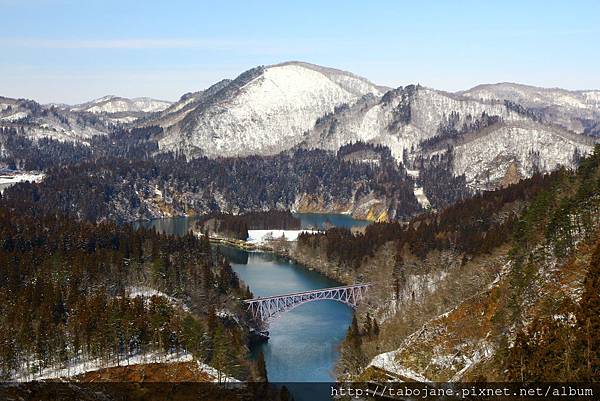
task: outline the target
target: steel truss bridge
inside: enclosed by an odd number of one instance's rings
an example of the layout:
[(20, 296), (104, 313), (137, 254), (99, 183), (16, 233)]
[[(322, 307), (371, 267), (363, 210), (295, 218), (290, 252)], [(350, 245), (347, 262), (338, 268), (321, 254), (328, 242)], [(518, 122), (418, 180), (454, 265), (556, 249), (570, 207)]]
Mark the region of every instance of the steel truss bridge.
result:
[(256, 321), (262, 324), (266, 324), (271, 320), (283, 313), (309, 302), (324, 300), (334, 300), (349, 305), (354, 309), (364, 297), (371, 284), (367, 283), (346, 286), (334, 287), (302, 292), (278, 295), (277, 296), (261, 297), (244, 301), (247, 305), (248, 310)]

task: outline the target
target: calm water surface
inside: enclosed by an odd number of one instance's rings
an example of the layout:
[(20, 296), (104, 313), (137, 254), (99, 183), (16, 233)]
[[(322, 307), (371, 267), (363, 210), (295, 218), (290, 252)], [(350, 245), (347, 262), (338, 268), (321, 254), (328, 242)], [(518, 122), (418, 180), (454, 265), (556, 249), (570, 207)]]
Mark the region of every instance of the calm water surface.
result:
[[(268, 342), (258, 345), (252, 351), (255, 356), (261, 350), (264, 354), (270, 382), (325, 382), (333, 380), (333, 371), (338, 355), (338, 348), (352, 319), (352, 311), (350, 307), (334, 301), (319, 301), (305, 304), (283, 314), (269, 325), (270, 337)], [(266, 296), (317, 289), (335, 286), (340, 284), (318, 273), (304, 268), (288, 260), (266, 252), (249, 252), (235, 248), (221, 246), (222, 251), (230, 260), (233, 268), (243, 281), (248, 285), (255, 296)], [(368, 222), (356, 220), (347, 215), (331, 214), (296, 214), (301, 220), (303, 228), (325, 228), (333, 225), (350, 228), (356, 226), (366, 226)], [(182, 235), (192, 228), (196, 218), (173, 218), (171, 219), (158, 219), (144, 224), (166, 233)], [(314, 394), (308, 394), (300, 389), (294, 391), (293, 385), (291, 389), (296, 401), (317, 400)]]

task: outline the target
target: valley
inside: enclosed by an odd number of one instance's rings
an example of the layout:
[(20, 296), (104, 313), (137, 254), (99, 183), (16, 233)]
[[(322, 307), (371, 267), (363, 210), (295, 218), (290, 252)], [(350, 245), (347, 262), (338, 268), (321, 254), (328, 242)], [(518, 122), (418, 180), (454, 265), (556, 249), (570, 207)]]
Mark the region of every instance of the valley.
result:
[[(108, 96), (75, 105), (37, 103), (33, 100), (0, 98), (0, 189), (1, 344), (0, 369), (3, 380), (99, 380), (152, 378), (224, 383), (367, 381), (525, 381), (596, 380), (598, 372), (597, 337), (597, 254), (600, 139), (595, 128), (600, 121), (596, 91), (566, 91), (511, 84), (484, 85), (452, 93), (415, 84), (391, 89), (345, 71), (302, 62), (289, 62), (253, 68), (174, 101)], [(356, 310), (332, 301), (310, 302), (269, 323), (270, 340), (257, 344), (253, 335), (260, 325), (248, 312), (243, 300), (355, 283), (374, 284)], [(264, 390), (263, 399), (281, 399), (279, 390), (249, 387), (239, 390), (245, 395)], [(296, 401), (313, 399), (301, 386), (291, 390)]]

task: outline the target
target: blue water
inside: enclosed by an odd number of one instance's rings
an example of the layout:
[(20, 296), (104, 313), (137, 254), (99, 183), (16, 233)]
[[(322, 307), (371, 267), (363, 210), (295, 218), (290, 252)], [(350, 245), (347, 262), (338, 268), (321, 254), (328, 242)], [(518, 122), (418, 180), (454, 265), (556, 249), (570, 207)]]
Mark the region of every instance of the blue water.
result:
[[(300, 219), (302, 228), (309, 229), (326, 229), (330, 227), (342, 227), (346, 228), (359, 227), (364, 227), (372, 223), (365, 220), (358, 220), (351, 217), (350, 215), (342, 214), (306, 213), (294, 213), (294, 216)], [(177, 217), (173, 218), (166, 218), (134, 223), (134, 226), (155, 227), (158, 231), (171, 234), (182, 235), (192, 229), (199, 217)]]
[(353, 219), (350, 215), (344, 214), (335, 214), (313, 213), (294, 213), (294, 216), (300, 219), (302, 228), (326, 229), (330, 227), (342, 227), (346, 228), (359, 227), (364, 227), (370, 224), (370, 221)]
[[(352, 309), (346, 305), (333, 301), (319, 301), (305, 304), (285, 313), (270, 323), (269, 329), (270, 335), (268, 342), (257, 345), (252, 351), (255, 356), (260, 350), (264, 353), (269, 382), (329, 382), (334, 380), (333, 372), (338, 355), (338, 348), (345, 335), (352, 318)], [(255, 296), (267, 296), (336, 286), (340, 284), (318, 273), (302, 267), (288, 260), (266, 252), (249, 252), (235, 248), (221, 246), (222, 251), (229, 259), (235, 272), (248, 285)], [(333, 225), (349, 228), (357, 226), (366, 226), (368, 222), (356, 220), (347, 215), (331, 214), (296, 214), (301, 220), (302, 228), (315, 228), (322, 229)], [(195, 218), (175, 218), (173, 219), (160, 219), (142, 224), (166, 233), (182, 235), (194, 226)], [(330, 400), (329, 396), (323, 392), (317, 397), (307, 386), (296, 386), (292, 385), (288, 386), (296, 401), (307, 401)]]
[[(352, 310), (344, 304), (333, 301), (319, 301), (302, 305), (280, 316), (269, 324), (270, 338), (268, 342), (256, 346), (253, 352), (263, 351), (265, 357), (269, 381), (276, 382), (317, 381), (333, 381), (333, 368), (338, 356), (337, 348), (344, 337), (352, 318)], [(225, 250), (228, 254), (234, 253), (247, 254), (247, 263), (234, 263), (237, 257), (231, 259), (233, 269), (250, 288), (255, 296), (266, 296), (324, 288), (341, 285), (336, 282), (287, 260), (279, 258), (269, 253), (257, 252), (250, 253), (230, 248)]]

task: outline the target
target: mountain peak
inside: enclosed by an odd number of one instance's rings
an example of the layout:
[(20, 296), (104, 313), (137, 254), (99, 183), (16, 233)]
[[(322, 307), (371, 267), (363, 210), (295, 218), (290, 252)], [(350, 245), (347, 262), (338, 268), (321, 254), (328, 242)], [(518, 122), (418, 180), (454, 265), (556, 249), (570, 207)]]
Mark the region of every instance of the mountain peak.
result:
[(273, 154), (289, 148), (300, 141), (303, 133), (312, 128), (318, 118), (344, 104), (352, 104), (366, 94), (382, 95), (384, 90), (366, 79), (340, 70), (297, 61), (293, 61), (267, 66), (258, 66), (242, 73), (235, 79), (216, 89), (210, 94), (204, 94), (197, 99), (192, 99), (193, 107), (187, 99), (174, 105), (170, 108), (183, 111), (177, 116), (173, 115), (162, 125), (167, 131), (160, 143), (161, 149), (182, 151), (189, 156), (206, 154), (213, 156), (228, 156), (252, 154)]
[(72, 106), (71, 111), (83, 111), (97, 114), (106, 113), (110, 114), (119, 113), (151, 113), (161, 111), (171, 105), (171, 102), (144, 97), (139, 97), (130, 99), (113, 95), (107, 95), (100, 98), (92, 100), (88, 102)]

